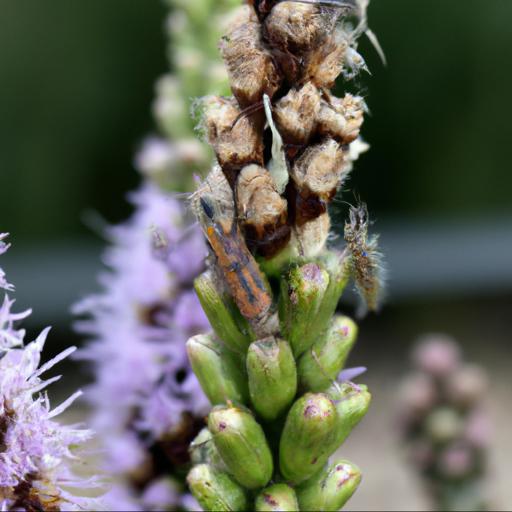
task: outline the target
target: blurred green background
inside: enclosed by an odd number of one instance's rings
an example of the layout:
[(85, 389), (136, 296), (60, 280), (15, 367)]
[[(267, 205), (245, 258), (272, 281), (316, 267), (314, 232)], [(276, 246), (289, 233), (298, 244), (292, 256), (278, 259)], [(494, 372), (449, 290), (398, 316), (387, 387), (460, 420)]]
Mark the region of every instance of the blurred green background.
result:
[[(367, 363), (379, 378), (375, 401), (407, 367), (407, 350), (415, 336), (425, 331), (447, 331), (463, 341), (469, 358), (479, 360), (492, 371), (498, 385), (509, 381), (512, 286), (512, 178), (510, 159), (512, 106), (512, 55), (512, 0), (374, 0), (370, 9), (370, 23), (388, 57), (386, 68), (366, 40), (361, 47), (372, 73), (350, 87), (365, 94), (371, 111), (362, 133), (373, 147), (356, 166), (345, 199), (353, 201), (356, 196), (368, 203), (390, 267), (388, 301), (382, 313), (365, 320), (354, 364)], [(131, 212), (124, 197), (139, 182), (131, 161), (141, 139), (153, 129), (150, 107), (155, 79), (167, 70), (163, 24), (166, 10), (159, 0), (0, 0), (0, 230), (12, 233), (13, 248), (1, 263), (17, 287), (19, 307), (34, 306), (31, 334), (42, 325), (56, 325), (49, 354), (65, 343), (77, 342), (70, 329), (69, 304), (94, 289), (102, 242), (91, 226), (92, 211), (110, 223), (122, 220)]]

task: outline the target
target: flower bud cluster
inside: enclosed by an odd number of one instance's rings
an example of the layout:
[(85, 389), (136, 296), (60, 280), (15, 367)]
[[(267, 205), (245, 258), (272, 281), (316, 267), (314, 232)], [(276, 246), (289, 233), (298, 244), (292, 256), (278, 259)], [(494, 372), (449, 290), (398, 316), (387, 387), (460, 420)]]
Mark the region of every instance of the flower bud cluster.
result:
[(401, 400), (401, 423), (403, 435), (406, 442), (410, 461), (423, 478), (426, 488), (438, 510), (483, 510), (486, 503), (483, 487), (486, 470), (486, 457), (491, 435), (489, 420), (484, 408), (484, 402), (487, 391), (487, 376), (480, 367), (462, 362), (458, 343), (444, 335), (428, 335), (419, 342), (413, 353), (414, 372), (402, 383)]
[(338, 75), (343, 74), (363, 27), (348, 22), (366, 19), (361, 2), (283, 1), (259, 0), (242, 6), (219, 45), (229, 76), (233, 97), (207, 96), (197, 102), (202, 115), (201, 128), (214, 151), (218, 162), (190, 199), (211, 250), (208, 270), (194, 282), (196, 291), (213, 331), (190, 338), (186, 345), (192, 367), (213, 408), (208, 416), (207, 427), (190, 446), (194, 465), (187, 478), (190, 489), (204, 510), (339, 510), (353, 494), (361, 481), (361, 470), (345, 460), (328, 462), (366, 413), (372, 397), (365, 386), (343, 381), (340, 376), (357, 336), (357, 325), (349, 318), (336, 314), (337, 304), (351, 277), (365, 290), (369, 309), (375, 306), (367, 297), (377, 295), (371, 288), (377, 278), (369, 259), (375, 250), (374, 242), (367, 239), (367, 222), (348, 223), (347, 250), (341, 253), (325, 249), (330, 227), (328, 207), (351, 168), (365, 109), (363, 99), (349, 94), (337, 99), (330, 91)]

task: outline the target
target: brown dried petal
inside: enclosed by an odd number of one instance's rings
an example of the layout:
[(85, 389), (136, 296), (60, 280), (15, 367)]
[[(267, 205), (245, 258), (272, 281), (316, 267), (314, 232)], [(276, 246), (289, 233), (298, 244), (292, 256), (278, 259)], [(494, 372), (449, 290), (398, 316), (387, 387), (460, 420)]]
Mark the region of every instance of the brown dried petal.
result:
[(316, 120), (319, 114), (320, 108), (320, 94), (317, 88), (310, 82), (299, 89), (293, 89), (284, 97), (277, 102), (273, 111), (274, 118), (284, 141), (288, 143), (301, 145), (307, 143), (314, 131)]
[(328, 213), (324, 213), (315, 219), (295, 228), (300, 252), (304, 257), (309, 258), (317, 256), (324, 248), (330, 232), (330, 218)]
[(349, 144), (358, 138), (364, 118), (363, 102), (362, 98), (348, 94), (343, 98), (330, 97), (329, 102), (323, 101), (322, 102), (318, 117), (318, 132), (322, 135), (332, 137), (343, 145)]
[(306, 189), (323, 200), (327, 201), (331, 200), (341, 182), (344, 172), (344, 153), (341, 145), (331, 138), (319, 143), (308, 147), (295, 163), (292, 170), (292, 177), (299, 193), (304, 189)]
[(329, 34), (332, 29), (332, 21), (322, 13), (318, 5), (288, 1), (284, 1), (275, 5), (265, 20), (264, 29), (265, 36), (273, 48), (300, 56), (319, 47)]
[[(260, 24), (253, 17), (237, 26), (221, 40), (220, 50), (227, 67), (232, 92), (242, 107), (254, 104), (262, 100), (263, 94), (267, 94), (271, 98), (280, 87), (282, 79), (270, 51), (266, 48), (262, 40)], [(246, 9), (251, 9), (248, 5)]]
[(348, 46), (344, 32), (339, 30), (332, 35), (327, 43), (311, 55), (310, 54), (304, 74), (317, 85), (320, 89), (331, 89), (334, 85), (336, 80), (343, 70), (346, 53)]
[(237, 187), (237, 198), (238, 212), (244, 226), (249, 245), (255, 247), (258, 251), (266, 256), (276, 253), (290, 238), (290, 229), (287, 223), (287, 203), (277, 192), (271, 175), (265, 168), (255, 165), (249, 165), (242, 170), (238, 178)]
[(212, 96), (203, 99), (204, 111), (204, 121), (208, 140), (213, 147), (219, 163), (231, 182), (233, 173), (250, 163), (263, 164), (263, 145), (261, 123), (250, 116), (241, 116), (241, 112), (235, 100)]

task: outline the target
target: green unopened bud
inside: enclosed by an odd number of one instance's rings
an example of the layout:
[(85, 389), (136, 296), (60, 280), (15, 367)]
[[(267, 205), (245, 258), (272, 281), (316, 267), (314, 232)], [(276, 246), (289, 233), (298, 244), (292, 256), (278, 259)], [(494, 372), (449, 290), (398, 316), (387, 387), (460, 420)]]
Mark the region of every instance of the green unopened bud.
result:
[(207, 428), (203, 428), (191, 443), (189, 448), (192, 464), (200, 464), (205, 463), (223, 471), (227, 470), (213, 441), (213, 436)]
[(243, 370), (243, 364), (239, 356), (226, 348), (211, 335), (197, 335), (187, 340), (187, 352), (193, 370), (205, 394), (213, 405), (225, 403), (229, 400), (235, 402), (243, 404), (248, 403), (249, 396), (246, 376)]
[(349, 280), (351, 271), (350, 260), (345, 254), (341, 254), (334, 252), (327, 252), (322, 258), (322, 263), (329, 276), (329, 284), (318, 312), (316, 322), (318, 326), (328, 326), (331, 319), (335, 313), (340, 299), (343, 292), (346, 287)]
[(314, 392), (326, 390), (342, 369), (351, 350), (355, 343), (358, 329), (356, 324), (349, 317), (338, 316), (332, 322), (330, 329), (325, 337), (317, 342), (301, 356), (298, 365), (299, 382), (303, 388)]
[(354, 493), (359, 485), (361, 480), (361, 472), (356, 466), (346, 460), (341, 460), (331, 465), (300, 486), (297, 490), (297, 494), (300, 510), (308, 510), (337, 511), (341, 509)]
[(251, 331), (247, 322), (238, 311), (228, 298), (224, 297), (219, 291), (219, 286), (215, 281), (211, 272), (207, 271), (197, 278), (194, 283), (195, 289), (202, 307), (213, 329), (222, 342), (231, 350), (245, 354), (249, 345), (252, 340)]
[(192, 468), (187, 477), (187, 483), (193, 495), (204, 510), (221, 511), (242, 511), (247, 509), (247, 499), (243, 488), (238, 484), (228, 475), (218, 470), (207, 464), (201, 464)]
[(326, 392), (334, 401), (340, 420), (337, 425), (336, 442), (339, 447), (344, 442), (351, 432), (363, 418), (367, 412), (371, 401), (371, 395), (365, 385), (357, 385), (350, 383), (345, 383), (341, 385), (335, 384)]
[(228, 469), (235, 479), (246, 488), (253, 489), (264, 487), (269, 481), (273, 472), (273, 459), (263, 431), (251, 413), (236, 407), (228, 406), (218, 406), (211, 410), (208, 421), (208, 427), (213, 436), (215, 445)]
[(293, 512), (300, 510), (295, 492), (291, 487), (285, 484), (276, 484), (267, 488), (260, 493), (256, 499), (255, 504), (255, 510), (258, 512), (270, 512), (274, 511)]
[(326, 394), (316, 394), (308, 393), (296, 401), (290, 410), (281, 436), (279, 457), (281, 472), (285, 479), (294, 484), (299, 483), (309, 478), (325, 464), (328, 458), (337, 448), (335, 441), (339, 418), (333, 401)]
[(251, 401), (257, 413), (266, 420), (272, 420), (276, 418), (288, 407), (295, 397), (297, 386), (297, 373), (295, 361), (290, 345), (286, 341), (269, 337), (251, 344), (247, 357), (247, 368)]
[(282, 280), (279, 309), (282, 336), (289, 341), (293, 350), (295, 357), (299, 356), (311, 346), (318, 338), (322, 331), (322, 327), (315, 321), (329, 283), (329, 274), (315, 263), (309, 263), (302, 266), (293, 268), (286, 277)]

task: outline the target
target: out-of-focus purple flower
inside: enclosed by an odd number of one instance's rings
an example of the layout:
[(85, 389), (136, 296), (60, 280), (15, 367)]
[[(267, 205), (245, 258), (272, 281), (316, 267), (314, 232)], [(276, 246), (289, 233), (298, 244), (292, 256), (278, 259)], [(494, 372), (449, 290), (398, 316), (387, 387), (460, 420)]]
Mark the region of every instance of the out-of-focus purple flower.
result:
[[(208, 329), (209, 324), (192, 289), (192, 279), (202, 270), (206, 248), (198, 228), (185, 225), (184, 206), (171, 194), (164, 192), (155, 185), (147, 183), (129, 197), (136, 208), (133, 216), (125, 223), (109, 230), (108, 234), (112, 244), (103, 258), (110, 270), (101, 276), (102, 293), (87, 298), (75, 307), (75, 312), (89, 317), (78, 323), (78, 329), (94, 338), (82, 355), (95, 363), (96, 381), (87, 394), (94, 408), (93, 425), (101, 435), (105, 461), (105, 470), (114, 476), (117, 483), (105, 499), (117, 508), (119, 498), (131, 503), (130, 510), (159, 510), (186, 506), (181, 503), (183, 490), (178, 483), (169, 484), (168, 477), (176, 466), (188, 459), (187, 445), (196, 433), (209, 406), (189, 367), (184, 344), (190, 336)], [(169, 492), (169, 485), (176, 487), (175, 492)]]
[(449, 478), (462, 478), (472, 471), (475, 463), (474, 458), (474, 452), (462, 443), (456, 443), (442, 451), (439, 458), (439, 471), (445, 476)]
[[(0, 350), (0, 510), (77, 510), (98, 508), (97, 500), (90, 500), (75, 496), (68, 490), (94, 486), (94, 482), (76, 476), (71, 469), (77, 460), (76, 449), (92, 437), (91, 431), (72, 426), (62, 426), (53, 419), (62, 413), (82, 394), (78, 391), (53, 410), (46, 393), (42, 393), (50, 384), (59, 380), (60, 376), (44, 380), (40, 377), (59, 362), (75, 351), (77, 347), (71, 347), (44, 364), (40, 366), (42, 352), (49, 329), (45, 329), (32, 343), (22, 346), (24, 331), (15, 329), (12, 323), (27, 316), (28, 312), (18, 315), (8, 313), (11, 302), (6, 298), (1, 310), (0, 333), (2, 343)], [(1, 241), (6, 235), (0, 235), (0, 254), (5, 252), (8, 246)]]
[(444, 335), (428, 335), (416, 346), (413, 356), (415, 371), (403, 382), (401, 396), (400, 425), (409, 450), (410, 461), (423, 477), (426, 489), (440, 510), (486, 510), (486, 498), (482, 484), (485, 480), (487, 449), (491, 437), (490, 428), (490, 419), (484, 405), (488, 383), (487, 375), (481, 367), (463, 363), (460, 349), (454, 340)]
[(430, 334), (421, 338), (413, 354), (413, 359), (418, 368), (429, 374), (438, 377), (442, 377), (448, 375), (456, 369), (460, 361), (460, 353), (456, 342), (451, 338), (443, 334)]
[[(11, 309), (15, 301), (10, 299), (6, 293), (0, 306), (0, 351), (22, 345), (26, 330), (15, 327), (15, 323), (25, 318), (31, 314), (31, 309), (20, 313), (13, 313)], [(14, 291), (14, 286), (7, 281), (4, 270), (0, 266), (0, 288), (9, 291)], [(0, 233), (0, 255), (4, 254), (11, 245), (3, 241), (9, 235), (6, 233)]]

